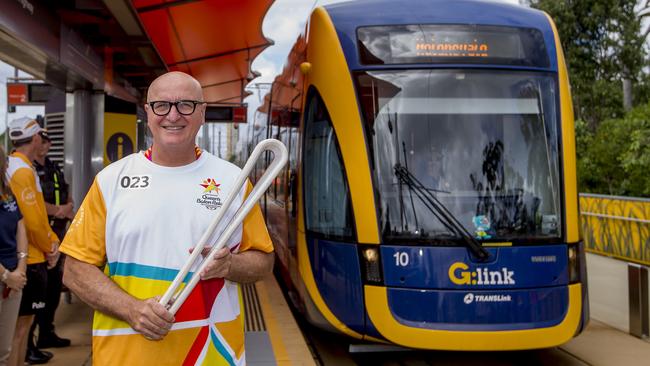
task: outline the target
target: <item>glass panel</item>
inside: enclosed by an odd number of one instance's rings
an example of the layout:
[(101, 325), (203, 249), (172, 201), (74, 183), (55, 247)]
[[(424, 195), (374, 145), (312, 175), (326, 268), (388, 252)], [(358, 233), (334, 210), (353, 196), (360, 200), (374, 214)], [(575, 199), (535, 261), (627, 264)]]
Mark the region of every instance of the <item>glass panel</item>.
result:
[(307, 230), (324, 235), (326, 237), (353, 241), (354, 233), (354, 227), (349, 190), (337, 139), (328, 114), (322, 101), (317, 94), (313, 94), (308, 107), (305, 125), (304, 160), (304, 175), (305, 217)]
[(559, 238), (561, 213), (559, 176), (557, 91), (554, 77), (547, 74), (438, 70), (412, 70), (408, 71), (377, 71), (357, 74), (357, 83), (363, 112), (369, 127), (376, 185), (380, 202), (380, 224), (385, 241), (413, 240), (427, 242), (458, 239), (435, 217), (441, 215), (426, 205), (413, 188), (396, 176), (395, 167), (404, 167), (462, 223), (464, 227), (478, 239), (491, 241), (532, 240)]

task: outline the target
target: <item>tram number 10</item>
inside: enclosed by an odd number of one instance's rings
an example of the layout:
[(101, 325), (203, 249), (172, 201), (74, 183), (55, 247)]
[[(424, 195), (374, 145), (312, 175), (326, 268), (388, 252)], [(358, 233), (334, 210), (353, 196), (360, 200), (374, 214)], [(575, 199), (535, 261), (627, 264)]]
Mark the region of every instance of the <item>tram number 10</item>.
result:
[(404, 267), (408, 265), (409, 263), (409, 256), (407, 252), (395, 252), (393, 256), (395, 259), (395, 265), (398, 267)]

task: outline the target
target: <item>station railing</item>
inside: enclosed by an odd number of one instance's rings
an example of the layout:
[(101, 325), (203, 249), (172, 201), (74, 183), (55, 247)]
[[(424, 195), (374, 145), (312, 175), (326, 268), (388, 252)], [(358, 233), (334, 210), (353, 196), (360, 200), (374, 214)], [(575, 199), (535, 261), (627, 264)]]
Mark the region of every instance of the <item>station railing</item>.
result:
[(641, 338), (650, 337), (650, 324), (648, 270), (650, 263), (650, 199), (590, 194), (580, 194), (581, 227), (585, 248), (589, 252), (619, 259), (627, 262), (628, 275), (629, 313), (629, 329), (630, 333)]

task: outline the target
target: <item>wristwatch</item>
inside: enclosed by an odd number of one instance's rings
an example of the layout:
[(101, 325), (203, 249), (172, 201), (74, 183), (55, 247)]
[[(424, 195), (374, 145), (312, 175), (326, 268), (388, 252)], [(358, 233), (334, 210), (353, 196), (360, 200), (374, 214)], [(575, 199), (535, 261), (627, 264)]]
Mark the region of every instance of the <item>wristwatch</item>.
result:
[(23, 258), (27, 257), (28, 254), (25, 252), (17, 252), (17, 257), (19, 260)]

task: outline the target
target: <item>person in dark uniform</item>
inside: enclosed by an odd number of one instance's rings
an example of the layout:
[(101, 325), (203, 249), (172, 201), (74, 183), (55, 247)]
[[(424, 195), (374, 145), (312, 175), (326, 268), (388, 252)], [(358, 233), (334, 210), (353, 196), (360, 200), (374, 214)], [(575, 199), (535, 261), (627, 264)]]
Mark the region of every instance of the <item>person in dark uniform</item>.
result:
[[(51, 140), (46, 130), (42, 130), (39, 134), (42, 138), (42, 147), (37, 153), (33, 163), (39, 177), (49, 221), (52, 230), (62, 239), (65, 234), (68, 222), (73, 216), (73, 205), (63, 173), (60, 168), (47, 157), (51, 144)], [(46, 306), (44, 310), (36, 316), (35, 322), (32, 326), (28, 342), (28, 354), (38, 354), (43, 353), (37, 348), (66, 347), (70, 345), (70, 339), (61, 338), (55, 333), (53, 324), (55, 313), (59, 303), (62, 287), (62, 281), (64, 256), (62, 255), (56, 265), (47, 271), (48, 279), (47, 285)], [(37, 324), (39, 328), (38, 342), (34, 346), (33, 335)]]

